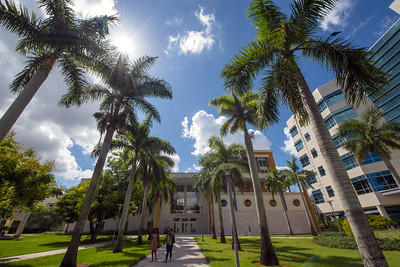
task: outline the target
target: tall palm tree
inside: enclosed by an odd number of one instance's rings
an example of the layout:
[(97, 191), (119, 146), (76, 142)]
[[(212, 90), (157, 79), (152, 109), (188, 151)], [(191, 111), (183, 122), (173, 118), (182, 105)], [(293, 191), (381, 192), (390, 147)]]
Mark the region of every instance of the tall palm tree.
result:
[(152, 125), (152, 117), (148, 116), (142, 124), (136, 121), (127, 127), (122, 133), (117, 136), (116, 140), (112, 143), (112, 148), (126, 149), (124, 152), (128, 154), (129, 161), (131, 168), (127, 190), (125, 196), (124, 204), (118, 232), (117, 240), (113, 252), (122, 252), (122, 240), (125, 226), (128, 215), (129, 206), (131, 199), (133, 186), (135, 181), (137, 168), (140, 163), (140, 159), (144, 154), (153, 152), (154, 150), (158, 150), (170, 154), (176, 153), (174, 149), (169, 142), (168, 142), (156, 137), (149, 136)]
[(287, 213), (287, 207), (282, 187), (286, 187), (290, 184), (288, 184), (288, 179), (283, 175), (276, 169), (271, 169), (269, 170), (270, 174), (269, 177), (268, 175), (264, 184), (265, 188), (269, 190), (271, 193), (273, 199), (276, 192), (278, 191), (279, 194), (282, 202), (285, 219), (287, 223), (288, 229), (290, 235), (293, 235), (293, 231), (291, 225), (290, 220)]
[[(143, 242), (142, 238), (145, 215), (146, 210), (148, 202), (148, 195), (149, 189), (152, 183), (157, 183), (162, 180), (166, 180), (170, 169), (174, 166), (174, 161), (169, 157), (163, 153), (165, 151), (157, 147), (143, 153), (139, 154), (139, 164), (138, 168), (137, 177), (143, 182), (144, 188), (143, 199), (141, 213), (141, 217), (139, 226), (139, 230), (137, 240), (137, 244), (142, 244)], [(167, 142), (166, 142), (169, 147), (171, 154), (175, 152), (171, 145)]]
[(373, 153), (377, 153), (389, 169), (398, 187), (400, 187), (400, 178), (390, 160), (392, 150), (396, 150), (400, 149), (400, 138), (399, 134), (400, 130), (400, 124), (390, 121), (381, 122), (385, 111), (374, 106), (370, 106), (367, 110), (361, 117), (361, 120), (353, 119), (346, 121), (339, 125), (339, 136), (346, 138), (347, 140), (343, 146), (351, 152), (352, 150), (361, 165), (368, 152)]
[[(244, 141), (246, 149), (250, 174), (252, 181), (256, 204), (257, 216), (260, 229), (261, 239), (261, 244), (260, 263), (266, 265), (279, 265), (278, 259), (272, 244), (269, 233), (265, 208), (257, 165), (254, 154), (253, 146), (250, 135), (247, 128), (247, 122), (257, 128), (262, 128), (270, 123), (277, 122), (277, 105), (271, 102), (263, 107), (260, 106), (260, 95), (254, 92), (251, 91), (244, 93), (240, 99), (234, 94), (221, 96), (210, 101), (210, 104), (219, 108), (219, 114), (230, 116), (221, 128), (221, 135), (226, 135), (229, 130), (232, 134), (240, 130), (244, 135)], [(260, 116), (261, 111), (263, 111), (263, 117)]]
[[(228, 183), (227, 179), (230, 179), (230, 184), (239, 186), (241, 189), (246, 185), (241, 170), (242, 168), (247, 169), (247, 163), (246, 154), (242, 145), (236, 143), (226, 146), (222, 139), (216, 136), (211, 136), (208, 141), (210, 149), (210, 151), (204, 154), (199, 160), (199, 165), (211, 170), (211, 181), (210, 185), (214, 187), (214, 190), (218, 190), (217, 197), (217, 201), (219, 205), (220, 212), (221, 244), (222, 242), (222, 234), (224, 230), (221, 226), (223, 224), (222, 217), (222, 208), (220, 208), (221, 200), (220, 193), (225, 185), (227, 192), (232, 189), (228, 188)], [(236, 223), (235, 217), (233, 215), (232, 227), (233, 225), (233, 232), (232, 230), (233, 240), (237, 240), (238, 249), (241, 250), (241, 249), (237, 234)], [(225, 164), (232, 164), (233, 168), (231, 168), (229, 177), (225, 175), (225, 170), (220, 167)], [(232, 247), (234, 247), (234, 242), (232, 242)], [(226, 182), (222, 182), (225, 178)]]
[(38, 5), (45, 11), (45, 18), (38, 18), (35, 13), (31, 13), (21, 5), (18, 9), (13, 1), (5, 0), (0, 2), (0, 25), (20, 38), (16, 47), (16, 51), (21, 54), (30, 57), (23, 70), (17, 75), (10, 88), (14, 92), (19, 92), (18, 96), (5, 113), (0, 120), (0, 142), (2, 141), (47, 77), (56, 62), (61, 69), (65, 81), (68, 87), (68, 91), (78, 93), (86, 83), (84, 77), (84, 68), (97, 69), (96, 63), (106, 52), (103, 39), (108, 32), (108, 27), (118, 21), (116, 16), (105, 16), (86, 19), (76, 19), (71, 0), (59, 0), (37, 1)]
[(300, 171), (300, 168), (296, 161), (296, 158), (292, 155), (291, 160), (286, 160), (287, 166), (281, 173), (286, 176), (290, 184), (295, 184), (298, 186), (305, 208), (306, 215), (310, 230), (313, 236), (317, 236), (317, 232), (314, 226), (311, 211), (310, 211), (305, 198), (306, 191), (302, 191), (306, 184), (312, 188), (312, 185), (309, 183), (308, 176), (315, 176), (315, 173), (312, 171), (305, 171), (307, 170)]
[(73, 235), (70, 244), (61, 264), (61, 266), (76, 266), (77, 251), (79, 244), (81, 235), (102, 172), (107, 155), (109, 151), (115, 130), (123, 131), (127, 124), (136, 122), (136, 114), (134, 108), (139, 108), (145, 113), (150, 115), (159, 122), (160, 120), (160, 115), (153, 105), (146, 100), (147, 97), (157, 97), (170, 99), (172, 95), (170, 87), (166, 82), (149, 76), (146, 72), (154, 63), (157, 58), (151, 57), (142, 57), (132, 63), (129, 62), (127, 57), (119, 56), (114, 62), (103, 66), (108, 67), (102, 74), (103, 82), (109, 87), (97, 86), (86, 87), (78, 96), (73, 91), (63, 96), (61, 103), (68, 107), (72, 105), (79, 105), (90, 100), (102, 99), (100, 106), (100, 112), (94, 114), (97, 121), (98, 130), (105, 135), (94, 170), (92, 177), (80, 214), (78, 221), (74, 229)]
[(209, 173), (209, 169), (203, 168), (202, 169), (199, 173), (194, 175), (193, 177), (194, 181), (194, 188), (198, 189), (199, 191), (203, 193), (204, 196), (208, 197), (211, 201), (211, 206), (212, 234), (212, 239), (217, 239), (215, 228), (215, 223), (214, 200), (214, 194), (213, 189), (210, 183), (211, 183), (211, 177)]
[[(290, 5), (291, 15), (286, 15), (270, 0), (253, 0), (247, 10), (249, 16), (257, 30), (257, 38), (242, 49), (224, 69), (222, 75), (225, 79), (225, 86), (236, 92), (241, 93), (252, 88), (256, 79), (261, 81), (261, 88), (265, 100), (277, 102), (280, 98), (283, 103), (288, 105), (297, 119), (304, 123), (310, 123), (324, 159), (327, 171), (332, 178), (332, 186), (338, 194), (353, 232), (365, 266), (387, 266), (387, 263), (372, 231), (346, 171), (337, 151), (309, 87), (299, 66), (299, 58), (310, 59), (319, 63), (325, 68), (335, 74), (338, 83), (349, 103), (357, 105), (364, 101), (366, 94), (375, 95), (380, 88), (387, 84), (386, 74), (376, 68), (370, 60), (370, 54), (363, 49), (355, 47), (350, 43), (331, 35), (327, 37), (317, 37), (320, 20), (332, 10), (338, 1), (334, 0), (313, 0), (293, 1)], [(261, 264), (269, 265), (274, 264), (264, 259)], [(259, 73), (263, 76), (260, 80)]]

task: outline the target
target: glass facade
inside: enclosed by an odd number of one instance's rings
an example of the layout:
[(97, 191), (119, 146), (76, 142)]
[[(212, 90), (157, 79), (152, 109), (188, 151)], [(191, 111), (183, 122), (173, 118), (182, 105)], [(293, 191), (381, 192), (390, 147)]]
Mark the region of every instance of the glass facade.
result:
[(172, 213), (185, 213), (185, 206), (186, 208), (186, 213), (200, 213), (200, 209), (199, 205), (200, 201), (200, 193), (191, 186), (186, 186), (186, 199), (185, 196), (185, 186), (178, 186), (177, 190), (174, 194), (173, 198), (171, 202), (170, 211)]
[(356, 177), (351, 180), (356, 191), (358, 195), (369, 193), (375, 191), (381, 191), (390, 189), (397, 188), (397, 184), (395, 182), (389, 170), (386, 171), (378, 172), (363, 175)]
[(390, 80), (391, 84), (385, 87), (383, 95), (382, 95), (377, 98), (370, 96), (371, 99), (377, 107), (382, 108), (385, 112), (384, 116), (386, 120), (393, 120), (397, 122), (400, 121), (400, 45), (400, 20), (398, 20), (371, 48), (370, 51), (374, 53), (372, 60), (375, 61), (375, 65), (382, 70), (386, 71), (390, 76)]
[(345, 100), (345, 97), (341, 90), (340, 89), (336, 91), (327, 95), (320, 100), (317, 104), (321, 113), (328, 107)]
[(379, 157), (378, 153), (370, 154), (372, 153), (367, 153), (367, 154), (363, 162), (363, 164), (368, 164), (378, 162), (383, 160)]
[(332, 138), (337, 149), (343, 146), (344, 144), (347, 140), (347, 138), (340, 137), (338, 136), (340, 135), (336, 134), (332, 136)]
[(353, 152), (349, 152), (344, 155), (341, 156), (342, 161), (347, 171), (348, 170), (349, 170), (359, 166), (358, 162), (357, 161), (354, 156)]

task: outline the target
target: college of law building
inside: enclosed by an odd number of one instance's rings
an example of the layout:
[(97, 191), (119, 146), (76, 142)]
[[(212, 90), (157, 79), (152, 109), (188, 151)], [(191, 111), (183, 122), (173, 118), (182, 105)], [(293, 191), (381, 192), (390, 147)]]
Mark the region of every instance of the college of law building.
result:
[[(172, 202), (166, 202), (159, 198), (153, 205), (153, 207), (148, 207), (145, 214), (145, 223), (144, 228), (149, 230), (157, 226), (161, 232), (168, 228), (173, 228), (175, 233), (194, 234), (208, 234), (212, 233), (212, 221), (211, 212), (214, 207), (215, 225), (216, 233), (219, 234), (219, 222), (218, 207), (216, 203), (198, 191), (193, 186), (194, 182), (193, 175), (196, 173), (171, 173), (172, 178), (177, 182), (177, 192), (175, 192)], [(275, 168), (272, 151), (268, 150), (265, 151), (255, 151), (255, 156), (257, 161), (263, 193), (263, 198), (270, 232), (276, 234), (288, 234), (289, 230), (287, 224), (284, 214), (284, 207), (278, 193), (273, 200), (271, 193), (264, 189), (264, 178), (268, 176), (268, 168)], [(235, 187), (234, 194), (236, 201), (235, 217), (236, 217), (237, 230), (239, 234), (247, 234), (249, 225), (253, 233), (259, 233), (259, 229), (252, 183), (249, 174), (243, 174), (247, 184), (243, 190)], [(294, 233), (310, 233), (310, 223), (316, 225), (316, 219), (309, 200), (308, 203), (312, 212), (306, 213), (305, 205), (299, 192), (284, 192), (288, 216)], [(221, 200), (225, 234), (231, 234), (232, 228), (229, 210), (227, 193), (221, 193)], [(134, 216), (129, 215), (128, 222), (126, 228), (129, 231), (138, 230), (140, 217), (138, 212)], [(106, 220), (103, 230), (111, 230), (116, 229), (118, 218)], [(73, 224), (64, 227), (64, 231), (73, 231)], [(86, 225), (84, 231), (89, 231), (88, 225)]]
[[(366, 214), (379, 214), (389, 217), (400, 225), (400, 190), (387, 167), (377, 154), (368, 153), (361, 166), (357, 161), (353, 153), (343, 147), (345, 139), (338, 137), (337, 131), (339, 124), (349, 119), (357, 118), (364, 113), (368, 106), (373, 105), (384, 110), (384, 120), (400, 123), (400, 19), (369, 49), (374, 53), (372, 58), (378, 67), (389, 74), (391, 84), (385, 88), (383, 94), (377, 98), (368, 97), (368, 104), (355, 107), (347, 103), (343, 94), (335, 80), (329, 82), (316, 89), (313, 94), (323, 118), (339, 153), (363, 208)], [(319, 147), (313, 135), (313, 131), (309, 125), (300, 125), (292, 116), (286, 123), (289, 129), (302, 165), (305, 170), (313, 170), (317, 175), (308, 178), (313, 187), (312, 196), (320, 211), (327, 215), (337, 214), (343, 215), (343, 208), (335, 193), (331, 180), (330, 174), (325, 171), (324, 167), (326, 163), (320, 154)], [(397, 172), (400, 173), (400, 151), (392, 151), (391, 161)], [(398, 13), (400, 12), (400, 1), (396, 0), (390, 7)]]

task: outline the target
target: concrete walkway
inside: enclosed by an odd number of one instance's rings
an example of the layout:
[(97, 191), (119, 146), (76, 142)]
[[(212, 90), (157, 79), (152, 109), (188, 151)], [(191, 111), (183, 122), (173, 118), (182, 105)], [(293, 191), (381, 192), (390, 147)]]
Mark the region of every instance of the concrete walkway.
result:
[(193, 237), (187, 236), (176, 236), (175, 239), (176, 241), (173, 247), (172, 256), (172, 261), (168, 260), (165, 264), (164, 260), (166, 255), (166, 247), (164, 246), (158, 249), (157, 254), (157, 260), (152, 262), (151, 261), (151, 253), (145, 258), (131, 267), (141, 267), (160, 266), (181, 267), (179, 266), (192, 267), (205, 267), (210, 266), (207, 261)]
[[(37, 258), (47, 256), (66, 253), (67, 249), (67, 248), (63, 249), (47, 251), (29, 254), (12, 256), (3, 258), (0, 258), (0, 264), (2, 264), (19, 261)], [(94, 244), (83, 245), (79, 246), (78, 250), (101, 247), (103, 246), (110, 245), (112, 241), (105, 241), (107, 242), (102, 242)], [(124, 238), (124, 240), (127, 240), (136, 238), (136, 236), (132, 236)]]

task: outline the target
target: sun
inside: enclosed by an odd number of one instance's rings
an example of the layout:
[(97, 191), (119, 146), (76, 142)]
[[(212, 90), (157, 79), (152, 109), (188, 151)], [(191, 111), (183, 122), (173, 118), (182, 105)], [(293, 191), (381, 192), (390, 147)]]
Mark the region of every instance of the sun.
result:
[(133, 37), (132, 37), (128, 35), (117, 35), (113, 37), (112, 37), (111, 41), (113, 45), (115, 45), (120, 52), (126, 54), (131, 57), (132, 56), (134, 55), (136, 51), (134, 43)]

